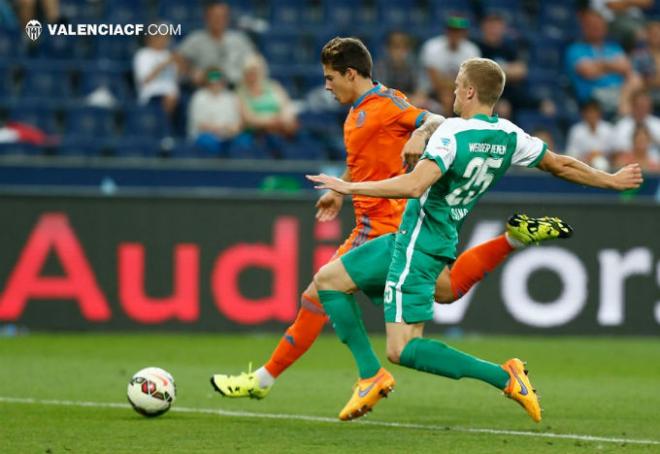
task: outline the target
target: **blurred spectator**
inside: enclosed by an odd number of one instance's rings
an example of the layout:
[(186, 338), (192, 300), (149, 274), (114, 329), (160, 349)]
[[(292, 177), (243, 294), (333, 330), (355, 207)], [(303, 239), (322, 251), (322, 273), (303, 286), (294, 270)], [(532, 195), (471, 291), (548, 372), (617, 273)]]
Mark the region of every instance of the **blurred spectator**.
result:
[(520, 55), (520, 44), (506, 39), (507, 25), (504, 16), (496, 11), (492, 11), (481, 20), (481, 39), (476, 41), (482, 57), (494, 60), (503, 68), (506, 75), (506, 86), (495, 110), (501, 118), (511, 118), (513, 110), (524, 107), (538, 107), (538, 102), (534, 102), (525, 91), (524, 84), (527, 74), (527, 65)]
[(583, 104), (581, 108), (582, 121), (573, 125), (569, 130), (566, 149), (566, 154), (576, 158), (598, 169), (605, 170), (609, 168), (609, 160), (613, 147), (613, 127), (611, 123), (603, 120), (601, 108), (597, 101), (592, 100)]
[[(24, 27), (31, 19), (37, 19), (37, 0), (16, 0), (17, 14), (21, 22), (21, 26)], [(60, 4), (59, 0), (41, 0), (40, 5), (44, 21), (50, 24), (54, 24), (60, 21)]]
[(133, 67), (139, 103), (144, 105), (154, 103), (161, 105), (164, 111), (172, 115), (176, 108), (179, 97), (179, 91), (177, 81), (177, 71), (172, 52), (168, 49), (170, 41), (169, 35), (151, 35), (146, 38), (146, 46), (138, 50), (134, 56)]
[(590, 0), (590, 7), (600, 13), (609, 24), (609, 28), (610, 36), (622, 45), (624, 49), (628, 52), (634, 48), (640, 32), (644, 26), (644, 15), (642, 10), (653, 6), (654, 0)]
[(224, 156), (228, 154), (231, 143), (241, 131), (242, 127), (239, 100), (235, 93), (227, 89), (226, 82), (220, 69), (216, 67), (208, 69), (206, 77), (207, 82), (206, 87), (198, 89), (194, 94), (189, 105), (188, 118), (188, 135), (194, 141), (196, 146), (204, 152), (216, 156)]
[(555, 140), (553, 135), (551, 131), (547, 129), (543, 128), (536, 128), (532, 131), (531, 135), (540, 139), (545, 143), (550, 150), (557, 152)]
[(19, 29), (18, 20), (9, 0), (0, 0), (0, 27), (7, 30), (14, 30)]
[(218, 67), (225, 72), (228, 81), (232, 84), (236, 84), (240, 81), (242, 68), (246, 57), (254, 52), (254, 46), (247, 36), (242, 32), (229, 29), (230, 17), (230, 6), (225, 2), (211, 2), (205, 6), (204, 14), (206, 29), (195, 31), (185, 38), (178, 48), (176, 56), (179, 63), (195, 85), (201, 85), (204, 81), (204, 75), (207, 68), (212, 67)]
[(567, 50), (567, 71), (579, 102), (583, 103), (590, 99), (595, 99), (599, 101), (604, 111), (609, 114), (617, 113), (624, 115), (629, 112), (629, 94), (635, 89), (641, 87), (642, 83), (641, 79), (633, 70), (630, 62), (619, 44), (605, 41), (608, 32), (607, 24), (603, 18), (596, 10), (585, 10), (580, 17), (583, 41), (573, 43)]
[(618, 154), (616, 162), (618, 167), (637, 162), (644, 171), (656, 173), (660, 171), (660, 161), (657, 154), (654, 154), (650, 131), (644, 124), (638, 124), (633, 131), (632, 144), (632, 148), (625, 152)]
[(642, 76), (645, 86), (649, 89), (656, 109), (660, 109), (660, 21), (656, 20), (648, 22), (646, 29), (646, 46), (633, 54), (633, 65), (636, 71)]
[(374, 73), (378, 81), (389, 87), (397, 89), (404, 93), (411, 99), (417, 91), (417, 83), (419, 73), (413, 52), (412, 40), (409, 34), (399, 31), (394, 31), (387, 36), (386, 54), (374, 64)]
[(481, 56), (480, 50), (474, 43), (468, 40), (469, 20), (463, 17), (451, 16), (447, 19), (445, 35), (432, 38), (425, 42), (421, 50), (421, 64), (426, 72), (422, 85), (425, 90), (433, 92), (439, 101), (442, 97), (442, 93), (448, 87), (452, 87), (461, 63), (467, 59)]
[(652, 115), (652, 102), (649, 92), (645, 90), (639, 90), (633, 93), (631, 102), (632, 108), (631, 114), (622, 118), (616, 123), (614, 131), (615, 143), (614, 142), (615, 151), (619, 153), (625, 153), (633, 148), (633, 137), (635, 129), (639, 125), (644, 125), (650, 134), (651, 144), (651, 154), (653, 158), (657, 160), (660, 156), (659, 152), (660, 142), (660, 119), (656, 116)]
[(247, 58), (244, 65), (242, 81), (238, 88), (238, 93), (245, 122), (247, 127), (258, 133), (263, 133), (288, 136), (292, 135), (296, 132), (298, 125), (296, 116), (289, 96), (278, 82), (268, 77), (268, 72), (265, 60), (260, 55), (254, 54)]

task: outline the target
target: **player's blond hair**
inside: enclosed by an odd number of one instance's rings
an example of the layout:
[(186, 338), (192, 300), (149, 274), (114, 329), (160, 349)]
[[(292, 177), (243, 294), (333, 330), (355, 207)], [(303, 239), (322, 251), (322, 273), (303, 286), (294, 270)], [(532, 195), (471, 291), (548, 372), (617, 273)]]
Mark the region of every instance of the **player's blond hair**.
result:
[(503, 91), (506, 80), (506, 76), (503, 70), (498, 63), (490, 59), (482, 58), (472, 58), (463, 62), (460, 67), (464, 77), (464, 83), (471, 85), (475, 88), (477, 94), (477, 98), (480, 103), (490, 106), (494, 106), (499, 99)]

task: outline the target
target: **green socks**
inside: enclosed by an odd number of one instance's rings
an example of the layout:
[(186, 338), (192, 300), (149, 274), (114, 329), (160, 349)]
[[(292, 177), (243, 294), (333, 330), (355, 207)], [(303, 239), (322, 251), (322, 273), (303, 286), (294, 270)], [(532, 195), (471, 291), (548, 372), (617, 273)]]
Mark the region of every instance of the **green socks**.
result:
[(381, 367), (381, 365), (372, 348), (363, 323), (360, 310), (353, 295), (331, 290), (319, 290), (318, 294), (325, 310), (329, 317), (339, 339), (347, 345), (353, 355), (358, 367), (360, 378), (368, 378), (374, 376)]
[(422, 371), (455, 379), (466, 377), (473, 378), (483, 381), (503, 390), (509, 381), (509, 374), (498, 365), (472, 356), (454, 349), (436, 340), (420, 338), (416, 338), (407, 343), (400, 357), (400, 365)]

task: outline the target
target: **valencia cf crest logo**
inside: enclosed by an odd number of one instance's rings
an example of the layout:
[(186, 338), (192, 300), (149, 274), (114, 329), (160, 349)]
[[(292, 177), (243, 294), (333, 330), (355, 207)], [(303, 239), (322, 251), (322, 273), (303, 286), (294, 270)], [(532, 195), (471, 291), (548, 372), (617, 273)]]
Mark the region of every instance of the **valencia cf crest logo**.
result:
[(363, 126), (366, 118), (366, 112), (364, 111), (360, 111), (358, 114), (356, 122), (356, 127), (360, 127)]
[(28, 36), (32, 41), (36, 41), (39, 37), (41, 33), (42, 29), (41, 23), (37, 20), (32, 19), (26, 25), (25, 29)]

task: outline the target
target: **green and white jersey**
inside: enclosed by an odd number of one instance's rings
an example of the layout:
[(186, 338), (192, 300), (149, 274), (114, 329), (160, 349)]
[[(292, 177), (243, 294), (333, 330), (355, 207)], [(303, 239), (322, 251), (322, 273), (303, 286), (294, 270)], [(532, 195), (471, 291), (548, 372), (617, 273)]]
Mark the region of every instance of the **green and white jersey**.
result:
[(455, 259), (458, 233), (463, 221), (483, 194), (502, 177), (511, 165), (535, 167), (542, 158), (547, 147), (540, 139), (530, 136), (510, 121), (479, 114), (469, 119), (451, 118), (444, 121), (431, 137), (422, 158), (434, 161), (441, 169), (443, 176), (418, 199), (409, 200), (402, 221), (397, 241), (429, 254)]

